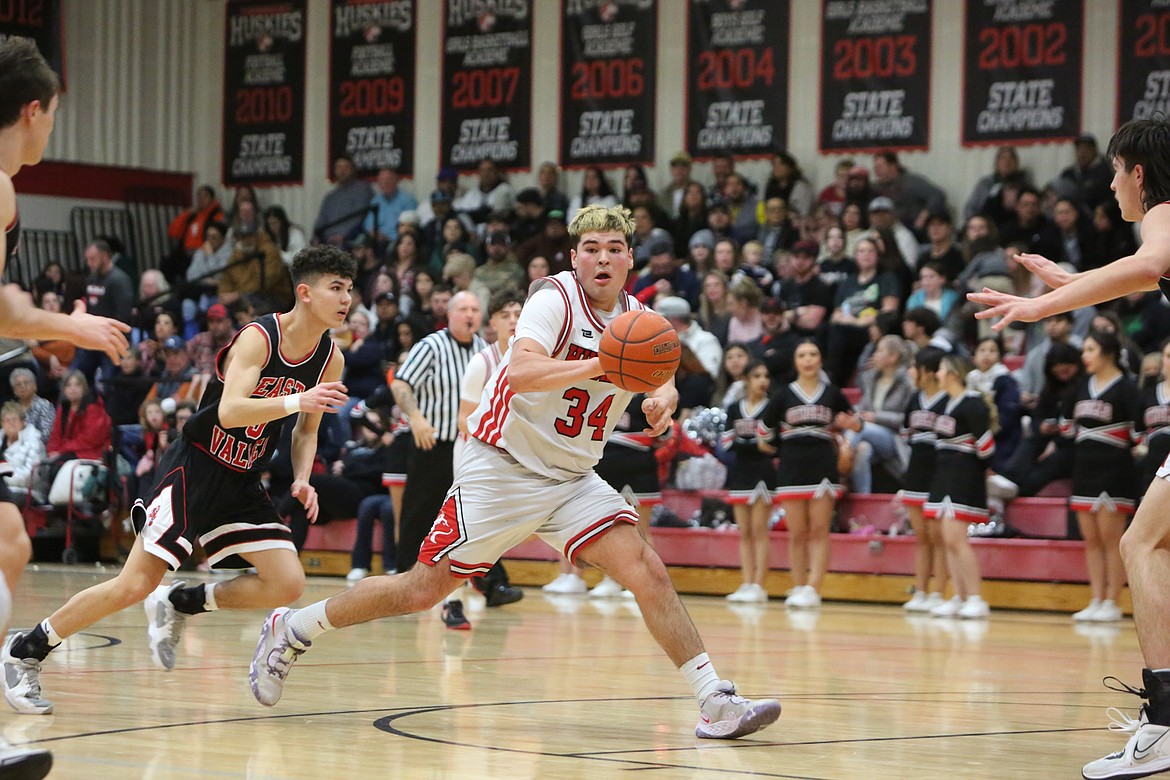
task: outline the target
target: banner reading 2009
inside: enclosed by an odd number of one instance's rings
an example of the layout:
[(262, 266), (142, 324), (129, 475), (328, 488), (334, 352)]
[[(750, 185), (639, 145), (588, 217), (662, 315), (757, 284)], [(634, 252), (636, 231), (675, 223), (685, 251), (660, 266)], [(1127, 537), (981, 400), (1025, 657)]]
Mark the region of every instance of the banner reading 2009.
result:
[(1170, 115), (1170, 6), (1163, 0), (1120, 0), (1121, 34), (1117, 89), (1117, 125), (1130, 120), (1154, 118), (1155, 114)]
[(653, 160), (656, 98), (657, 0), (564, 0), (562, 19), (562, 102), (560, 163), (566, 166), (643, 163)]
[(689, 0), (687, 150), (696, 157), (709, 157), (721, 152), (745, 156), (769, 154), (787, 146), (789, 6), (788, 0)]
[(820, 148), (824, 153), (878, 149), (926, 149), (929, 137), (929, 99), (931, 64), (931, 23), (932, 9), (930, 0), (904, 0), (894, 3), (883, 0), (825, 0), (822, 33)]
[(296, 184), (303, 180), (306, 0), (233, 0), (227, 5), (224, 82), (222, 177), (225, 184)]
[(482, 158), (492, 159), (503, 168), (524, 169), (531, 167), (532, 69), (532, 17), (530, 0), (445, 0), (443, 22), (443, 61), (440, 165), (464, 170), (475, 167)]
[(329, 161), (345, 153), (352, 157), (360, 175), (368, 176), (383, 168), (395, 168), (402, 176), (413, 174), (416, 38), (416, 18), (414, 0), (332, 0), (331, 31)]
[(1038, 2), (1030, 0), (967, 0), (964, 65), (963, 143), (969, 145), (1071, 139), (1081, 131), (1082, 74), (1084, 9), (1081, 0)]

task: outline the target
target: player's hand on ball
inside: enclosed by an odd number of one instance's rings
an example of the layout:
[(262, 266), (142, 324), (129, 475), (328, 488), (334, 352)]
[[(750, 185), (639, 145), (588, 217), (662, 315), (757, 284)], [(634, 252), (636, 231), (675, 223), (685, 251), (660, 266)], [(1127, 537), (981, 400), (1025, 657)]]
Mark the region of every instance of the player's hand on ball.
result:
[(310, 523), (315, 523), (318, 516), (318, 502), (316, 490), (307, 481), (297, 480), (292, 483), (290, 494), (299, 501), (303, 506), (306, 512), (306, 516)]
[(336, 413), (345, 406), (349, 399), (346, 386), (341, 382), (327, 382), (315, 386), (302, 394), (300, 404), (300, 410), (305, 412)]

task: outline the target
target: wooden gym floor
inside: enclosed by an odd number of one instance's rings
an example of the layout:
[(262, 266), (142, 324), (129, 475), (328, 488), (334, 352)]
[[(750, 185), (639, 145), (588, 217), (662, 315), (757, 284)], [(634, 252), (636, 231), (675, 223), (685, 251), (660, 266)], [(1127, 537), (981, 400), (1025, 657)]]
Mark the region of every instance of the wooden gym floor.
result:
[[(1105, 674), (1139, 683), (1140, 661), (1133, 625), (1073, 627), (1066, 614), (999, 611), (980, 623), (908, 617), (897, 607), (828, 602), (818, 613), (787, 613), (781, 602), (735, 607), (714, 596), (685, 598), (721, 676), (736, 680), (747, 696), (779, 696), (785, 709), (777, 725), (732, 743), (694, 739), (697, 709), (686, 685), (645, 631), (634, 603), (546, 596), (531, 587), (519, 604), (488, 610), (477, 597), (468, 598), (472, 632), (444, 630), (437, 611), (350, 628), (324, 636), (293, 670), (283, 700), (271, 710), (254, 703), (246, 675), (263, 614), (223, 612), (191, 619), (173, 673), (150, 666), (142, 609), (127, 609), (73, 638), (49, 658), (41, 675), (45, 695), (57, 705), (54, 716), (17, 716), (0, 703), (0, 731), (11, 743), (35, 743), (55, 751), (53, 778), (245, 778), (255, 780), (322, 778), (617, 778), (639, 770), (654, 778), (758, 777), (783, 778), (1078, 778), (1081, 764), (1120, 747), (1125, 739), (1106, 730), (1108, 705), (1135, 711), (1138, 700), (1101, 687)], [(13, 625), (25, 628), (60, 605), (71, 593), (113, 575), (112, 568), (40, 566), (25, 573)], [(303, 604), (344, 588), (338, 578), (311, 578)]]

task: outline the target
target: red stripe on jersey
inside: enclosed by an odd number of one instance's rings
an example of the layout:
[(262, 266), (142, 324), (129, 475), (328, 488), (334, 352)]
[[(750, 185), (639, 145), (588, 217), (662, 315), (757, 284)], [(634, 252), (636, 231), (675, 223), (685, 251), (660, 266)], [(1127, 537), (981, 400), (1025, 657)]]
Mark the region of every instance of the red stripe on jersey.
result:
[(472, 434), (475, 438), (490, 444), (493, 436), (498, 441), (503, 422), (507, 415), (507, 404), (512, 394), (507, 381), (507, 368), (499, 374), (491, 393), (488, 411), (481, 419), (477, 428)]
[(580, 549), (587, 546), (605, 533), (611, 527), (618, 522), (625, 522), (636, 526), (638, 522), (638, 516), (630, 510), (622, 510), (592, 524), (572, 538), (564, 547), (563, 554), (575, 565)]
[(515, 394), (509, 387), (503, 399), (503, 410), (497, 428), (488, 441), (492, 446), (499, 446), (502, 436), (503, 427), (510, 413), (510, 403)]
[(6, 232), (10, 231), (16, 226), (19, 221), (19, 210), (17, 209), (12, 220), (9, 225), (6, 226)]
[(266, 357), (260, 366), (266, 365), (271, 356), (272, 349), (271, 340), (267, 331), (262, 325), (254, 321), (246, 325), (238, 331), (226, 345), (217, 352), (215, 360), (216, 377), (222, 382), (225, 378), (222, 372), (222, 362), (226, 357), (228, 351), (240, 337), (242, 333), (250, 327), (256, 327), (264, 337), (267, 347)]
[(595, 314), (579, 281), (577, 281), (576, 285), (579, 297), (583, 308), (589, 321), (593, 324), (599, 333), (604, 332), (605, 326)]
[(556, 340), (554, 349), (550, 357), (555, 357), (566, 347), (571, 334), (572, 316), (571, 306), (568, 294), (559, 280), (549, 276), (549, 280), (553, 283), (555, 289), (560, 293), (566, 308), (566, 314), (564, 322)]

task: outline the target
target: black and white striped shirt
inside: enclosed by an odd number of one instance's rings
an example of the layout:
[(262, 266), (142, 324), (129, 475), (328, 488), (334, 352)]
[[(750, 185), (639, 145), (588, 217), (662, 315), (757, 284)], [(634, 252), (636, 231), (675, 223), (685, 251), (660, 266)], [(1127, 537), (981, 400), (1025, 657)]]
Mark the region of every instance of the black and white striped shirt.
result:
[(462, 380), (468, 363), (473, 356), (488, 346), (486, 341), (477, 334), (467, 346), (461, 344), (445, 329), (422, 338), (409, 352), (406, 359), (394, 376), (410, 385), (421, 412), (435, 429), (438, 441), (454, 442), (458, 434), (457, 424)]

